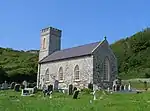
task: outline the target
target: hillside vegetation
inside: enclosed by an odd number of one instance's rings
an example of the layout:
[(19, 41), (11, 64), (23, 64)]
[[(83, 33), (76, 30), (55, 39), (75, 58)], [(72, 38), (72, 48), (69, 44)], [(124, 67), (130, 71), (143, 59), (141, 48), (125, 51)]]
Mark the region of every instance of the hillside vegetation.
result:
[(9, 48), (0, 48), (0, 82), (5, 81), (3, 80), (12, 81), (16, 81), (20, 82), (24, 80), (30, 80), (35, 81), (36, 79), (37, 70), (38, 54), (36, 53), (32, 53), (21, 51), (14, 50)]
[(150, 29), (148, 28), (144, 30), (139, 32), (128, 38), (124, 39), (122, 39), (118, 41), (111, 45), (112, 48), (114, 52), (117, 57), (118, 60), (119, 76), (124, 79), (135, 78), (149, 78), (150, 76)]
[[(149, 30), (148, 28), (143, 31), (137, 33), (130, 37), (123, 39), (120, 40), (111, 45), (112, 48), (114, 52), (118, 59), (119, 76), (123, 79), (136, 78), (149, 78), (150, 76), (150, 28)], [(0, 48), (0, 82), (1, 82), (5, 80), (12, 81), (16, 81), (20, 82), (24, 80), (29, 80), (36, 81), (37, 69), (38, 55), (38, 51), (36, 50), (31, 50), (26, 52), (22, 51), (18, 51), (8, 48)]]

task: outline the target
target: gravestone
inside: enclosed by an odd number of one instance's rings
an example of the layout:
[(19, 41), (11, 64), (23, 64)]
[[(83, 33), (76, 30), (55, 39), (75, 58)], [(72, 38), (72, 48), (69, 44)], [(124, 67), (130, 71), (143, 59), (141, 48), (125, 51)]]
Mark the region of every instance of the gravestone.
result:
[(2, 89), (4, 90), (8, 89), (8, 85), (6, 81), (2, 84)]
[(15, 85), (15, 82), (13, 82), (10, 84), (10, 88), (13, 89), (14, 89)]
[(116, 85), (113, 85), (113, 91), (116, 91)]
[(129, 81), (128, 87), (128, 91), (131, 91), (131, 83)]
[(34, 88), (25, 88), (23, 89), (22, 90), (22, 94), (20, 95), (25, 96), (29, 96), (33, 95), (34, 91)]
[(20, 90), (20, 84), (16, 84), (14, 88), (15, 91), (19, 92)]
[(108, 94), (110, 92), (110, 88), (108, 86), (107, 90)]
[(73, 93), (73, 85), (71, 83), (69, 86), (69, 95), (72, 95)]
[(54, 90), (58, 91), (56, 90), (58, 90), (58, 86), (59, 82), (58, 80), (55, 80), (54, 86)]
[(146, 92), (148, 88), (147, 87), (147, 83), (148, 82), (144, 81), (144, 88)]
[(120, 91), (124, 91), (124, 86), (122, 84), (120, 87)]
[(120, 86), (118, 85), (116, 85), (116, 91), (119, 91), (120, 90)]
[(77, 88), (75, 86), (73, 89), (73, 92), (77, 90)]
[(79, 90), (75, 90), (73, 95), (73, 99), (77, 99), (78, 98)]
[(53, 85), (48, 85), (48, 91), (53, 91)]
[(27, 81), (24, 80), (22, 84), (23, 84), (26, 89), (28, 85)]
[(127, 85), (124, 85), (124, 91), (127, 91), (128, 90)]
[(32, 89), (34, 89), (34, 93), (36, 93), (38, 90), (36, 86)]
[(93, 90), (93, 84), (91, 83), (89, 83), (88, 86), (89, 89)]

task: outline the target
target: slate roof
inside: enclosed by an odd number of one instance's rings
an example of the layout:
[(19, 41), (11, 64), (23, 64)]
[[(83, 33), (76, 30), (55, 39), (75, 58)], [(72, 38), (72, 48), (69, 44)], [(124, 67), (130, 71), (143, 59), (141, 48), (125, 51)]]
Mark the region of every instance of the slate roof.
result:
[(79, 46), (66, 49), (65, 49), (58, 51), (55, 52), (46, 57), (39, 62), (40, 63), (50, 62), (58, 60), (68, 59), (70, 58), (84, 56), (92, 54), (92, 52), (94, 49), (95, 48), (99, 45), (100, 42), (94, 42), (96, 43), (92, 43)]

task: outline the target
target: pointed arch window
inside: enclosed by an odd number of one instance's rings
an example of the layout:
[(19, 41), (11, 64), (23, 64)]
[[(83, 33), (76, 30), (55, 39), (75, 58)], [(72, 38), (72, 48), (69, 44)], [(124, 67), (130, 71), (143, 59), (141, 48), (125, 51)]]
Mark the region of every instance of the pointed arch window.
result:
[(63, 81), (63, 68), (61, 66), (59, 69), (59, 81)]
[(44, 50), (46, 47), (46, 38), (44, 38), (43, 41), (43, 45), (42, 46)]
[(110, 62), (107, 56), (104, 60), (104, 80), (109, 81), (110, 77)]
[(75, 80), (79, 80), (80, 79), (79, 74), (79, 66), (77, 64), (74, 69), (74, 78)]
[(49, 69), (47, 69), (45, 73), (45, 81), (49, 81)]

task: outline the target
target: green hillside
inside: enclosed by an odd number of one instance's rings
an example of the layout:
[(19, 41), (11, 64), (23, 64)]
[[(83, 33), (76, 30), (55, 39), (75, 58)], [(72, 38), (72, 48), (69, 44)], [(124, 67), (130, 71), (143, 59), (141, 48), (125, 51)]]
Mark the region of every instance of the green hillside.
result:
[[(135, 78), (140, 77), (149, 78), (150, 76), (150, 28), (149, 30), (148, 28), (143, 31), (139, 32), (132, 36), (128, 38), (119, 40), (113, 44), (111, 44), (111, 46), (114, 52), (118, 59), (119, 76), (124, 79)], [(36, 81), (37, 68), (38, 56), (38, 52), (37, 50), (23, 51), (18, 51), (8, 48), (0, 48), (0, 82), (5, 80), (16, 81), (21, 82), (19, 81), (28, 80)]]
[(36, 80), (37, 69), (38, 55), (37, 53), (32, 53), (21, 51), (14, 50), (9, 48), (0, 48), (0, 81), (2, 81), (6, 79), (7, 80), (13, 81), (17, 81), (19, 82), (25, 79), (28, 80), (34, 80), (32, 81)]
[(119, 75), (121, 77), (125, 79), (131, 78), (144, 77), (149, 78), (150, 76), (150, 29), (148, 28), (144, 30), (140, 32), (139, 32), (128, 38), (124, 39), (122, 39), (118, 41), (111, 45), (112, 48), (114, 52), (118, 59)]

